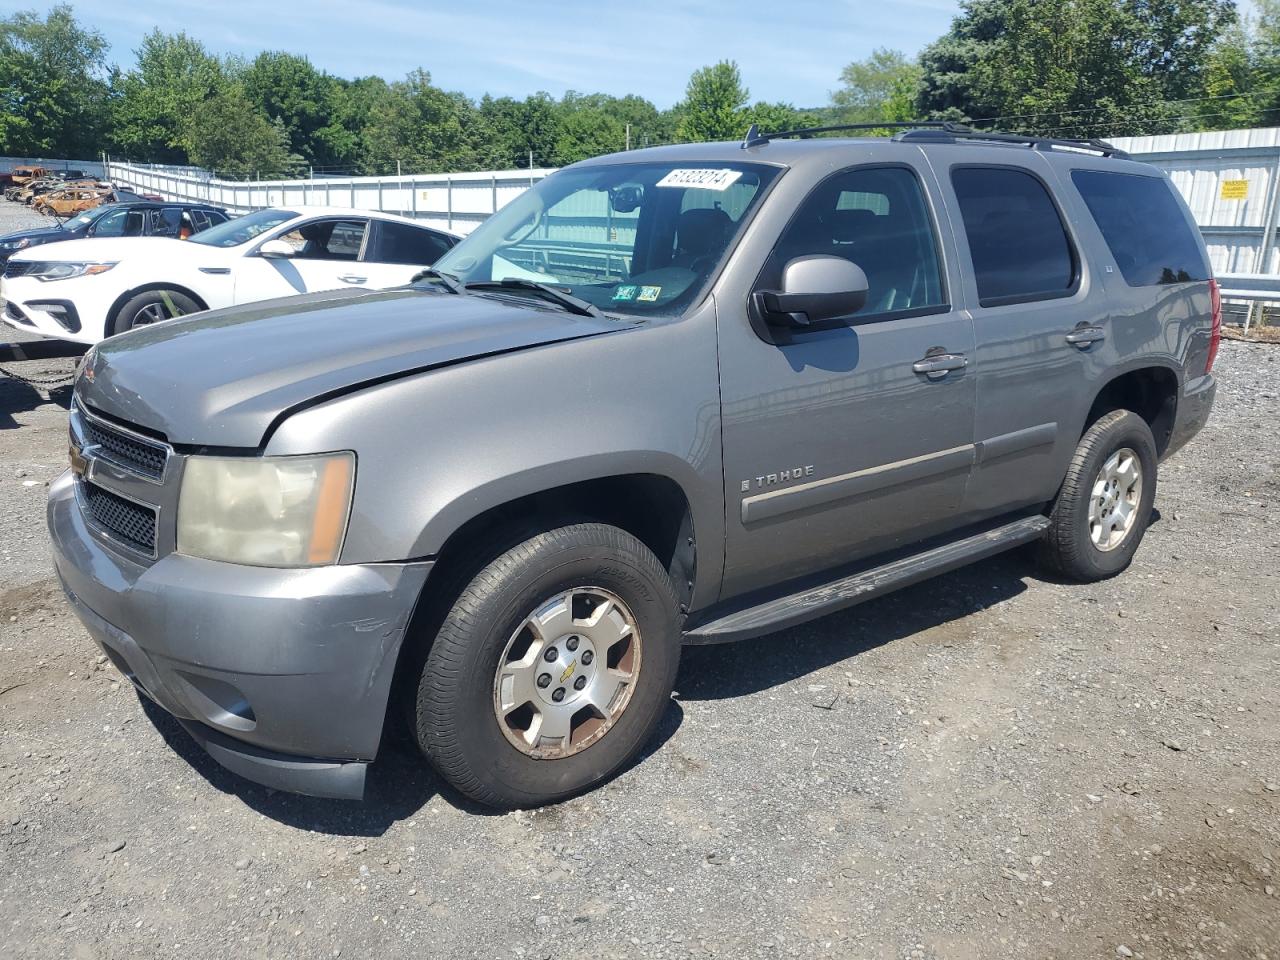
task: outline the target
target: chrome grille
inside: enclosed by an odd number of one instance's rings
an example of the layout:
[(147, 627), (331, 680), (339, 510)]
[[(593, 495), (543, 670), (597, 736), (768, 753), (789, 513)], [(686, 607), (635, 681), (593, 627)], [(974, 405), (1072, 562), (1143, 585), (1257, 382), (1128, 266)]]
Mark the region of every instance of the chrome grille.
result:
[(101, 452), (114, 461), (141, 475), (158, 480), (163, 476), (167, 455), (167, 448), (160, 444), (147, 441), (114, 429), (99, 420), (85, 417), (83, 421), (84, 436), (88, 443), (99, 447)]
[(154, 556), (156, 543), (156, 511), (119, 496), (86, 480), (83, 484), (83, 497), (89, 516), (95, 523), (109, 534), (126, 545), (149, 556)]

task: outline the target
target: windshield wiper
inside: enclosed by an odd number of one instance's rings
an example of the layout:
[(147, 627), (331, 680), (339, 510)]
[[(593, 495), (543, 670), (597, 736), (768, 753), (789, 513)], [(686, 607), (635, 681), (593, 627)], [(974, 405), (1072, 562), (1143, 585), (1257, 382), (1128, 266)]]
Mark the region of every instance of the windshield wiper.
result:
[(411, 278), (410, 283), (416, 283), (422, 280), (430, 280), (438, 283), (446, 288), (450, 293), (459, 294), (463, 292), (464, 288), (460, 281), (450, 274), (441, 272), (431, 268), (427, 268), (418, 272)]
[(602, 318), (603, 314), (595, 305), (574, 296), (555, 286), (521, 278), (505, 278), (498, 281), (479, 281), (465, 284), (466, 290), (513, 290), (528, 291), (536, 293), (576, 315)]

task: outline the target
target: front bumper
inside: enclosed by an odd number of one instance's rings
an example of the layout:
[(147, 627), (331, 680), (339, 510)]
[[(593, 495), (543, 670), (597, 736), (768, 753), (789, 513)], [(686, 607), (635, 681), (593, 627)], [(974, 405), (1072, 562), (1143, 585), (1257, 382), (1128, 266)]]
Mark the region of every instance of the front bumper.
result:
[(250, 779), (280, 789), (320, 796), (358, 798), (363, 793), (364, 769), (377, 753), (398, 653), (431, 563), (341, 565), (298, 570), (249, 567), (169, 554), (148, 565), (126, 558), (94, 535), (81, 513), (73, 476), (68, 471), (53, 484), (47, 509), (56, 570), (75, 612), (110, 659), (143, 693), (172, 714), (220, 764)]
[(0, 299), (15, 306), (19, 315), (7, 308), (0, 315), (0, 320), (8, 325), (47, 336), (91, 345), (104, 338), (105, 310), (95, 297), (85, 295), (88, 288), (81, 284), (80, 279), (97, 280), (93, 277), (58, 281), (49, 285), (22, 278), (0, 280)]

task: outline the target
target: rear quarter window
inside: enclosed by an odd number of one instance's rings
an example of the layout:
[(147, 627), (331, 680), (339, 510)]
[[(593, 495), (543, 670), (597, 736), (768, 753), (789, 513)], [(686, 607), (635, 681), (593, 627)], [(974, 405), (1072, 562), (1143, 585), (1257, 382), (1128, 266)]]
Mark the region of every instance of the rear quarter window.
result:
[(373, 253), (365, 256), (369, 262), (428, 266), (434, 263), (452, 246), (451, 238), (422, 228), (390, 221), (379, 221)]
[(1165, 178), (1091, 170), (1074, 170), (1071, 178), (1085, 202), (1126, 282), (1135, 287), (1208, 280), (1210, 269), (1200, 241), (1169, 181)]

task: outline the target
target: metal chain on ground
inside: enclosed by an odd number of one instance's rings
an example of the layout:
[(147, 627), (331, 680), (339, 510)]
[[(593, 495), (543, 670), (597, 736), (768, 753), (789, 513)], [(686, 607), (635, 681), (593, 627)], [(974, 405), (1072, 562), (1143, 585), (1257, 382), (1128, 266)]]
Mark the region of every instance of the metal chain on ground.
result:
[(74, 368), (70, 373), (56, 377), (27, 377), (17, 373), (4, 365), (0, 365), (0, 373), (14, 380), (34, 386), (54, 386), (72, 382), (75, 376)]

